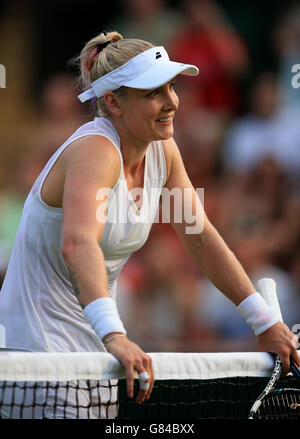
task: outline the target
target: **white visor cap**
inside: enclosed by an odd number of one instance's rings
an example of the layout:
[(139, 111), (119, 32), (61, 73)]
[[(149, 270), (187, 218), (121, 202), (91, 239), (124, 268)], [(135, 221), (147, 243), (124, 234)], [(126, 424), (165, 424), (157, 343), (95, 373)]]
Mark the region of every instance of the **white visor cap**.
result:
[(165, 84), (179, 74), (183, 74), (191, 76), (198, 75), (199, 71), (197, 66), (170, 61), (169, 57), (164, 47), (158, 46), (147, 50), (134, 57), (118, 68), (94, 81), (91, 85), (91, 88), (77, 96), (82, 103), (95, 97), (101, 98), (106, 91), (113, 91), (123, 86), (139, 89), (151, 89), (159, 87)]

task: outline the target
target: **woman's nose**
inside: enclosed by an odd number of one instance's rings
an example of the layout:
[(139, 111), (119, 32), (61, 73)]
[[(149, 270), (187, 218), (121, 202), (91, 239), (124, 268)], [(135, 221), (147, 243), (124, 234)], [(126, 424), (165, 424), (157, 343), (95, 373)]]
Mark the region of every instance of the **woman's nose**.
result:
[(179, 98), (178, 97), (174, 91), (171, 92), (170, 91), (166, 97), (166, 101), (164, 104), (164, 110), (168, 110), (177, 111), (179, 102)]

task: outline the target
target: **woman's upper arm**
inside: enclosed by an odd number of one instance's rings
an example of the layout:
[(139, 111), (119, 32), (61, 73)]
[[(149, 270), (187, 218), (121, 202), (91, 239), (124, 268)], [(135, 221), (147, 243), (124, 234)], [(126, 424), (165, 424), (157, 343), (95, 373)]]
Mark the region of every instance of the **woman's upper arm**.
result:
[(118, 152), (112, 143), (107, 139), (103, 137), (94, 135), (86, 137), (78, 140), (76, 144), (72, 144), (67, 156), (65, 171), (63, 198), (63, 242), (76, 239), (96, 239), (100, 243), (104, 229), (104, 222), (97, 221), (97, 210), (100, 204), (97, 195), (99, 189), (111, 188), (115, 185), (120, 173), (120, 160)]
[[(166, 202), (162, 201), (162, 209), (170, 209), (170, 223), (181, 239), (185, 239), (189, 235), (198, 235), (202, 233), (205, 224), (207, 224), (207, 219), (204, 212), (202, 194), (202, 189), (196, 191), (187, 173), (179, 150), (173, 138), (162, 142), (163, 144), (166, 162), (167, 176), (165, 187), (166, 192), (165, 197)], [(170, 200), (168, 202), (168, 195)]]
[(170, 190), (175, 187), (183, 187), (181, 188), (189, 187), (193, 187), (191, 182), (186, 171), (179, 149), (174, 139), (171, 138), (162, 142), (165, 156), (167, 172), (167, 177), (165, 186)]

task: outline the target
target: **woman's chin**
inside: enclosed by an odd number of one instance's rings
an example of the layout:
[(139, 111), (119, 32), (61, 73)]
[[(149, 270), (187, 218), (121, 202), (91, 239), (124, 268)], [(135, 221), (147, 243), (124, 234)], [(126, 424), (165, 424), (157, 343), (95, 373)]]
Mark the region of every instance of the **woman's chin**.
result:
[(174, 133), (173, 124), (170, 126), (168, 126), (163, 129), (159, 131), (158, 136), (158, 138), (154, 140), (166, 140), (173, 136)]

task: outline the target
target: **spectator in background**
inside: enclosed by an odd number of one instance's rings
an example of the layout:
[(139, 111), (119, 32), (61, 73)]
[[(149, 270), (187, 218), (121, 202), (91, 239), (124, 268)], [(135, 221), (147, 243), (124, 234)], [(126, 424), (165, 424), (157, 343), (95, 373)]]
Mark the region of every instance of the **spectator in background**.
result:
[(300, 137), (300, 128), (299, 121), (291, 117), (288, 113), (281, 111), (280, 98), (280, 89), (277, 77), (271, 73), (265, 73), (257, 77), (250, 94), (250, 113), (238, 120), (234, 121), (227, 135), (226, 144), (224, 148), (224, 161), (227, 167), (228, 171), (241, 174), (246, 173), (258, 167), (260, 162), (266, 158), (270, 158), (277, 161), (287, 173), (289, 177), (299, 179), (300, 163), (300, 151), (299, 147)]
[(231, 242), (235, 239), (236, 231), (240, 229), (247, 230), (249, 227), (262, 230), (265, 238), (265, 244), (273, 256), (282, 263), (285, 257), (287, 260), (297, 244), (300, 227), (300, 205), (299, 200), (287, 175), (275, 160), (267, 159), (262, 161), (255, 171), (241, 175), (229, 174), (224, 178), (218, 194), (219, 203), (216, 223), (219, 230), (221, 230), (226, 239)]
[(29, 148), (34, 148), (41, 159), (41, 165), (44, 165), (52, 154), (56, 151), (58, 145), (63, 144), (67, 139), (82, 123), (86, 122), (87, 117), (83, 112), (77, 97), (78, 89), (73, 77), (66, 73), (60, 73), (51, 77), (46, 83), (40, 97), (40, 104), (37, 109), (39, 113), (34, 121), (33, 125), (29, 129), (29, 134), (26, 139)]
[(41, 166), (38, 158), (33, 150), (24, 149), (18, 148), (11, 153), (9, 159), (6, 160), (6, 184), (0, 192), (0, 288), (4, 279), (10, 255), (12, 250), (23, 209), (25, 199), (35, 179), (40, 171)]
[[(229, 23), (221, 7), (212, 0), (185, 0), (181, 3), (184, 19), (183, 24), (174, 37), (168, 44), (168, 51), (172, 60), (190, 60), (199, 67), (200, 73), (197, 80), (193, 82), (193, 88), (199, 105), (220, 114), (226, 119), (231, 117), (237, 113), (240, 107), (239, 84), (241, 79), (247, 72), (249, 65), (248, 53), (243, 41)], [(189, 79), (184, 79), (183, 84), (190, 83)]]
[(166, 0), (122, 0), (123, 8), (123, 13), (117, 17), (110, 25), (111, 30), (116, 29), (127, 38), (139, 38), (150, 42), (155, 45), (165, 45), (177, 30), (180, 20), (180, 16), (176, 10), (166, 6)]
[(11, 148), (7, 148), (4, 155), (6, 165), (4, 182), (1, 186), (0, 197), (0, 286), (4, 277), (22, 212), (24, 203), (33, 183), (47, 161), (57, 148), (61, 144), (84, 122), (84, 116), (77, 97), (78, 91), (73, 78), (68, 74), (63, 73), (54, 76), (48, 80), (40, 97), (40, 107), (37, 112), (37, 116), (33, 118), (29, 124), (18, 127), (18, 134), (12, 143)]

